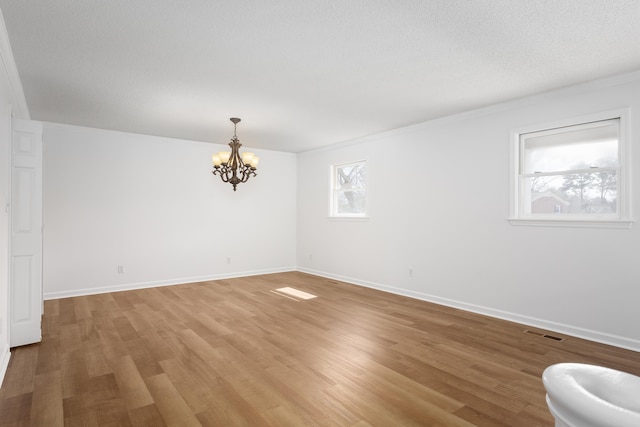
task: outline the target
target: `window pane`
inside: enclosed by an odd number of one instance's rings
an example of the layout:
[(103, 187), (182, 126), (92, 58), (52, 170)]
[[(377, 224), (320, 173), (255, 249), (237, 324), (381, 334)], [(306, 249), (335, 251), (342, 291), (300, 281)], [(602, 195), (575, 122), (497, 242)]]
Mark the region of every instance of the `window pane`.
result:
[(332, 166), (332, 190), (331, 211), (330, 215), (340, 217), (364, 217), (366, 214), (366, 161), (359, 161)]
[(357, 190), (365, 188), (365, 168), (363, 163), (358, 163), (356, 164), (352, 164), (336, 167), (335, 185), (337, 190)]
[(529, 200), (525, 202), (530, 204), (530, 214), (600, 214), (616, 214), (617, 208), (617, 177), (615, 171), (603, 171), (599, 172), (525, 178), (524, 185), (528, 190)]
[(338, 214), (361, 214), (365, 213), (365, 191), (358, 190), (360, 191), (341, 191), (336, 193), (336, 205)]
[(524, 168), (523, 173), (527, 174), (539, 172), (554, 172), (584, 169), (595, 167), (618, 167), (618, 120), (606, 121), (603, 125), (584, 128), (576, 125), (577, 130), (567, 130), (557, 129), (552, 132), (541, 132), (523, 135), (524, 147)]

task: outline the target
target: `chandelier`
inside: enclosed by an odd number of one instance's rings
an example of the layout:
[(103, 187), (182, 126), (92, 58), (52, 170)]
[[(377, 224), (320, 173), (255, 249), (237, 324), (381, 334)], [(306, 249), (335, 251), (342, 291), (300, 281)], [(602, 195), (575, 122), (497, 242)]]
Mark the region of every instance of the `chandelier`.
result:
[(223, 182), (232, 183), (234, 192), (238, 184), (246, 182), (251, 176), (256, 176), (256, 167), (259, 161), (259, 157), (249, 152), (240, 155), (239, 150), (241, 144), (236, 135), (236, 130), (237, 124), (242, 120), (239, 118), (230, 118), (230, 121), (234, 123), (234, 134), (229, 145), (231, 148), (231, 152), (227, 151), (222, 151), (212, 156), (212, 160), (214, 169), (212, 173), (220, 176)]

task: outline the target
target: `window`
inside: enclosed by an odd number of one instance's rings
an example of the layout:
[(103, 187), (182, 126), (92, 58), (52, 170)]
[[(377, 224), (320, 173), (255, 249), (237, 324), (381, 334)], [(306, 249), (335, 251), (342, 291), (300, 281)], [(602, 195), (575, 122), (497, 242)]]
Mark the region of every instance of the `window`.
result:
[(553, 126), (535, 128), (512, 133), (515, 150), (513, 157), (514, 164), (511, 224), (540, 225), (630, 227), (626, 159), (625, 133), (626, 115), (623, 111), (593, 116)]
[(354, 162), (336, 165), (332, 166), (331, 191), (331, 210), (330, 215), (333, 217), (365, 217), (366, 213), (366, 166), (365, 161)]

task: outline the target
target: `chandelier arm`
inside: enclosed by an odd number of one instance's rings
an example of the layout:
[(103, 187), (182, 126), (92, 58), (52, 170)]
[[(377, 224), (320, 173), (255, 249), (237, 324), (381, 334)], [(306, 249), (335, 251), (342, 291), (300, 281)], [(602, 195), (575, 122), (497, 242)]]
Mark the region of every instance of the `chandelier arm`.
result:
[(221, 177), (222, 181), (226, 183), (229, 182), (229, 171), (228, 167), (224, 166), (215, 169), (213, 172), (214, 175), (218, 175)]
[(240, 171), (241, 176), (240, 179), (242, 183), (246, 182), (248, 178), (245, 171), (244, 166)]
[(252, 176), (256, 176), (256, 174), (254, 170), (249, 166), (246, 166), (246, 164), (242, 172), (243, 174), (243, 181), (241, 182), (246, 182)]

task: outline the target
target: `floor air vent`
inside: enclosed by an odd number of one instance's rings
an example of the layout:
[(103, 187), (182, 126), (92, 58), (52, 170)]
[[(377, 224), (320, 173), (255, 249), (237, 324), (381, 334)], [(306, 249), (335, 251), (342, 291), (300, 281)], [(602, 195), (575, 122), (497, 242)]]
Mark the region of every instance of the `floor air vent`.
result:
[(564, 338), (562, 338), (551, 335), (536, 331), (529, 330), (525, 330), (524, 333), (535, 335), (544, 338), (560, 342), (564, 342)]

